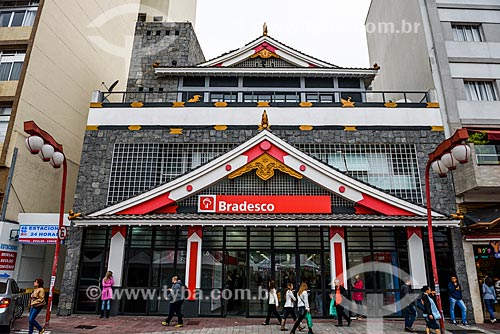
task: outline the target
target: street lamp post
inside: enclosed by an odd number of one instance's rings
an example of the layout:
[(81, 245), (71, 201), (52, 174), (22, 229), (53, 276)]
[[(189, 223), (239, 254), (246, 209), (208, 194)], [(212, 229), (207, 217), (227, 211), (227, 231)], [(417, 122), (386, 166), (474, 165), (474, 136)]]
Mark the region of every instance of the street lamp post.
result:
[(425, 174), (426, 202), (428, 226), (428, 236), (433, 276), (436, 294), (437, 307), (441, 315), (440, 324), (441, 328), (444, 334), (444, 313), (443, 315), (440, 291), (433, 237), (431, 204), (430, 195), (430, 171), (431, 167), (440, 177), (446, 177), (446, 173), (450, 170), (454, 170), (459, 163), (467, 163), (470, 152), (470, 148), (466, 145), (462, 143), (468, 139), (468, 133), (466, 129), (459, 129), (448, 139), (442, 142), (433, 152), (429, 154), (429, 159), (426, 165)]
[(67, 165), (63, 150), (63, 146), (55, 141), (55, 139), (49, 134), (37, 126), (34, 121), (28, 121), (24, 123), (24, 131), (30, 135), (26, 140), (26, 145), (29, 151), (33, 154), (39, 154), (43, 161), (49, 162), (54, 168), (58, 168), (63, 167), (62, 183), (60, 203), (59, 211), (58, 234), (53, 261), (51, 280), (50, 284), (47, 310), (46, 314), (45, 327), (48, 328), (50, 320), (52, 307), (54, 286), (55, 286), (58, 264), (60, 249), (64, 236), (61, 231), (62, 231), (64, 216), (65, 196), (67, 173)]

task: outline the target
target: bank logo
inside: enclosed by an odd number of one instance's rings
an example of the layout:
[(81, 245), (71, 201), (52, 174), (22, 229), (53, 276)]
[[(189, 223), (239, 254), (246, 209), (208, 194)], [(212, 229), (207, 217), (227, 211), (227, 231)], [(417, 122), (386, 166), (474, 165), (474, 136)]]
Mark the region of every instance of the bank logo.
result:
[(216, 212), (216, 195), (199, 195), (198, 200), (198, 211), (201, 212)]

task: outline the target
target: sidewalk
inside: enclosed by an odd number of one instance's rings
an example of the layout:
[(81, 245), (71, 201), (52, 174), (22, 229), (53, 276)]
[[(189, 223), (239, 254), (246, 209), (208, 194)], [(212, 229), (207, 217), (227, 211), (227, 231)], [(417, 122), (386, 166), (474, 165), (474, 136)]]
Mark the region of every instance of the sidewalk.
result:
[[(276, 334), (289, 333), (292, 323), (291, 318), (287, 323), (287, 332), (280, 331), (280, 326), (274, 324), (267, 326), (260, 325), (264, 319), (256, 318), (185, 318), (185, 327), (181, 328), (167, 327), (162, 326), (161, 322), (165, 317), (149, 316), (118, 316), (107, 319), (101, 319), (96, 315), (73, 315), (64, 317), (54, 316), (51, 320), (51, 327), (46, 333), (51, 334), (98, 333), (114, 334), (137, 333), (146, 333), (150, 334), (167, 332), (183, 334)], [(378, 319), (370, 321), (362, 320), (353, 320), (351, 327), (335, 327), (336, 321), (325, 319), (314, 319), (313, 329), (315, 334), (329, 333), (350, 334), (359, 334), (363, 333), (376, 334), (398, 334), (403, 333), (404, 324), (402, 320), (383, 320)], [(483, 324), (466, 328), (447, 324), (446, 333), (455, 334), (500, 333), (500, 324), (491, 325)], [(16, 320), (13, 333), (27, 333), (28, 318), (25, 313), (21, 319)], [(419, 319), (413, 327), (421, 333), (425, 333), (423, 320)], [(45, 318), (45, 314), (41, 313), (38, 319), (41, 324)], [(304, 329), (301, 333), (308, 333)]]

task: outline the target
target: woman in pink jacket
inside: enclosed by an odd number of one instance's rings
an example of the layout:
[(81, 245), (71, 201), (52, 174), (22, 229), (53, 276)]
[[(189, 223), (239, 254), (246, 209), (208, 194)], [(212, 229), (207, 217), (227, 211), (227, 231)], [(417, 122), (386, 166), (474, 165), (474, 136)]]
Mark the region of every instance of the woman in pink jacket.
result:
[(112, 297), (112, 287), (114, 284), (113, 273), (110, 271), (108, 271), (105, 276), (102, 280), (102, 287), (101, 298), (102, 302), (101, 307), (101, 313), (100, 318), (104, 318), (104, 314), (106, 311), (106, 318), (109, 318), (110, 312), (110, 305)]

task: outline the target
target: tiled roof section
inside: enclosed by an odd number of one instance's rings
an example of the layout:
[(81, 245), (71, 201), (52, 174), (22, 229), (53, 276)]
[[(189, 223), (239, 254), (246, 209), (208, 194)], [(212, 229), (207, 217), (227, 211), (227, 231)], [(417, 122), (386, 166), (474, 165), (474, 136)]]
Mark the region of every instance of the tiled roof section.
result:
[[(372, 68), (354, 67), (343, 67), (336, 65), (330, 63), (307, 54), (292, 47), (275, 39), (268, 35), (267, 38), (277, 43), (279, 43), (296, 52), (304, 55), (320, 62), (326, 63), (330, 65), (331, 68), (342, 69), (363, 70), (373, 70)], [(216, 59), (227, 55), (233, 52), (237, 51), (242, 48), (238, 48), (224, 53), (218, 56), (205, 61), (203, 63), (197, 64), (199, 65), (205, 63), (207, 63)], [(253, 43), (262, 37), (261, 35), (253, 40), (247, 43), (243, 46), (243, 48)]]
[[(274, 221), (329, 221), (333, 222), (341, 220), (380, 221), (426, 221), (428, 217), (420, 216), (396, 216), (374, 215), (338, 214), (227, 214), (189, 213), (180, 213), (176, 214), (158, 214), (136, 215), (103, 215), (94, 217), (86, 216), (75, 219), (75, 221), (82, 220), (90, 222), (95, 221), (108, 221), (131, 220), (143, 221), (162, 220), (187, 220), (191, 221), (196, 220), (209, 224), (213, 221), (232, 220), (236, 221), (241, 220), (270, 221), (270, 225)], [(441, 217), (433, 217), (433, 221), (441, 221), (452, 220), (448, 217), (445, 216)]]

